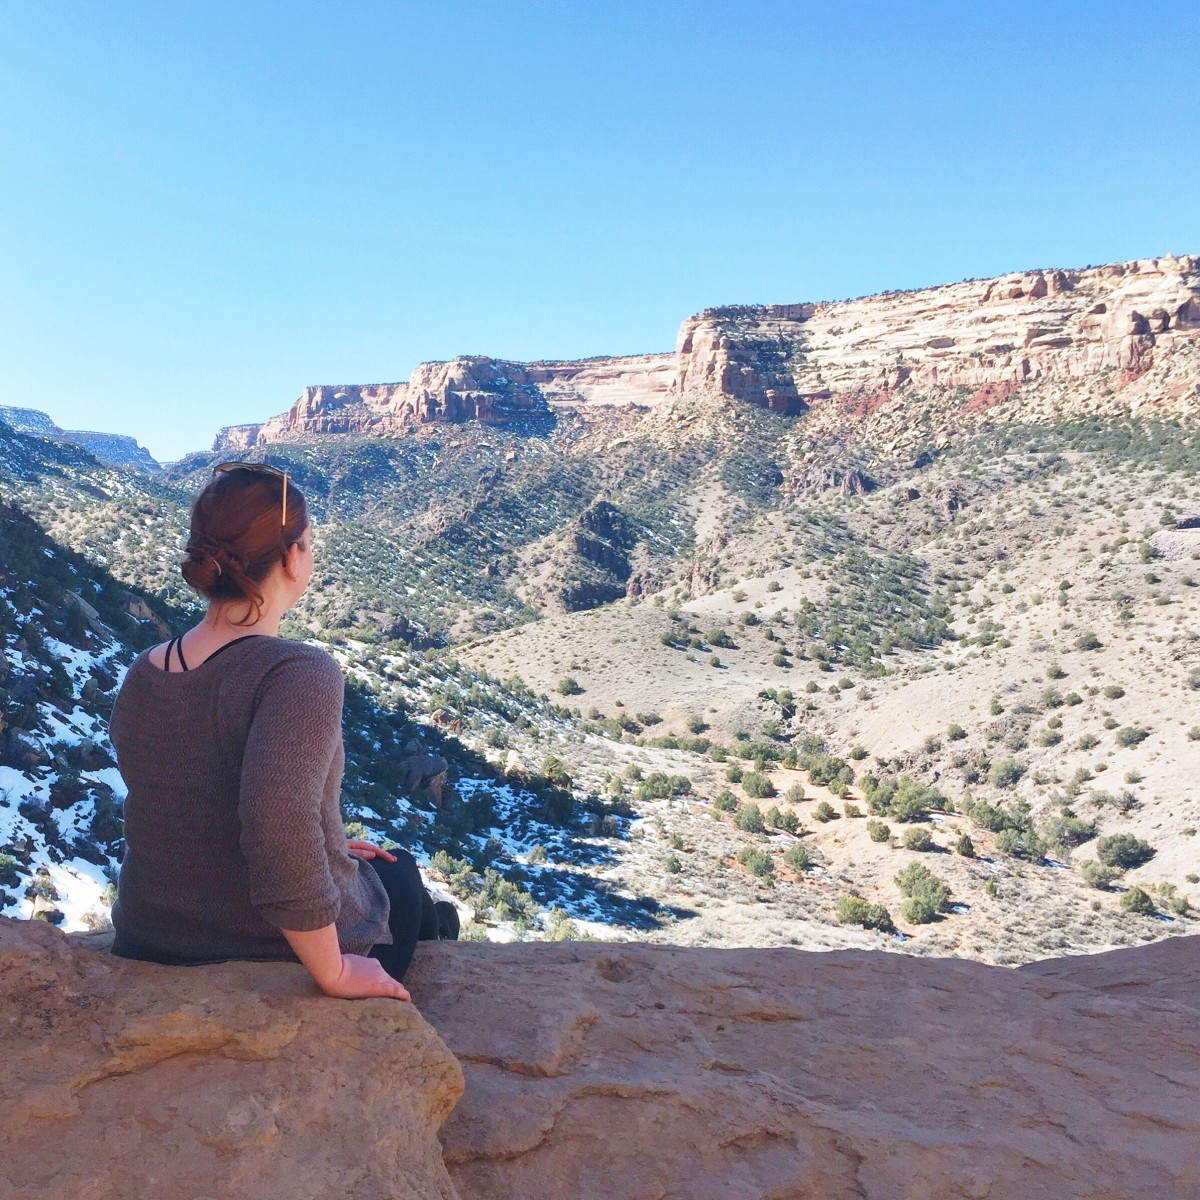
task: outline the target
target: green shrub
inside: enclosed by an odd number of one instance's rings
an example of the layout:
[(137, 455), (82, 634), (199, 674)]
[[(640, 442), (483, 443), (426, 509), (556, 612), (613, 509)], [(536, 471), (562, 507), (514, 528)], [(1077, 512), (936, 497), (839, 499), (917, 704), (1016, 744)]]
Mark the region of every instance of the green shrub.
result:
[(1046, 846), (1040, 835), (1033, 828), (1011, 826), (1000, 831), (997, 835), (997, 847), (1003, 853), (1030, 861), (1036, 861), (1044, 857)]
[(1076, 648), (1082, 651), (1092, 651), (1101, 648), (1103, 644), (1094, 632), (1087, 632), (1077, 637), (1075, 641)]
[(16, 887), (20, 880), (17, 861), (7, 854), (0, 854), (0, 885)]
[(755, 771), (743, 773), (741, 781), (743, 788), (749, 796), (757, 799), (773, 797), (777, 794), (774, 785), (767, 776)]
[(1125, 695), (1125, 691), (1120, 685), (1106, 685), (1103, 690), (1104, 696), (1109, 699), (1120, 699)]
[(937, 915), (939, 910), (929, 899), (923, 896), (908, 897), (902, 904), (901, 909), (902, 918), (913, 924), (920, 924), (932, 922)]
[(803, 872), (811, 867), (811, 859), (806, 849), (798, 844), (791, 847), (783, 856), (784, 862), (798, 872)]
[(1012, 787), (1021, 779), (1025, 772), (1024, 766), (1017, 760), (1013, 758), (1008, 758), (995, 763), (990, 770), (988, 778), (991, 785), (995, 787), (1004, 788)]
[(796, 804), (802, 802), (805, 798), (804, 788), (801, 784), (797, 783), (790, 786), (786, 793), (785, 798), (789, 803)]
[(705, 636), (705, 640), (709, 645), (717, 648), (732, 649), (736, 649), (737, 647), (733, 639), (723, 630), (718, 628), (709, 631)]
[(635, 797), (641, 801), (666, 798), (690, 794), (692, 790), (692, 783), (685, 776), (669, 776), (662, 772), (654, 772), (639, 783), (635, 790)]
[(835, 908), (839, 922), (843, 924), (853, 924), (887, 933), (893, 932), (895, 927), (886, 908), (881, 905), (872, 905), (860, 897), (854, 896), (843, 896), (838, 899)]
[(1080, 864), (1080, 873), (1085, 882), (1090, 886), (1102, 890), (1108, 889), (1119, 873), (1113, 869), (1093, 860), (1087, 860)]
[(1150, 860), (1157, 853), (1147, 842), (1127, 833), (1120, 833), (1098, 839), (1096, 846), (1097, 857), (1101, 863), (1119, 870), (1127, 870), (1135, 868)]
[(666, 870), (670, 873), (679, 873), (683, 870), (681, 861), (678, 856), (673, 853), (667, 857), (665, 862)]
[(757, 877), (767, 879), (773, 876), (774, 870), (773, 863), (770, 855), (754, 847), (747, 846), (742, 848), (737, 855), (737, 860)]
[(869, 809), (874, 815), (890, 816), (902, 822), (920, 821), (927, 817), (930, 810), (945, 810), (947, 800), (937, 789), (905, 776), (898, 779), (889, 778), (879, 779), (869, 775), (864, 777), (862, 784)]
[(854, 803), (850, 801), (846, 801), (843, 806), (843, 813), (846, 818), (860, 818), (863, 814), (860, 808)]
[(743, 777), (743, 768), (737, 763), (731, 763), (726, 772), (726, 779), (732, 783), (740, 783)]
[(1082, 844), (1096, 835), (1096, 824), (1068, 814), (1064, 814), (1050, 819), (1042, 828), (1042, 836), (1052, 845), (1059, 848), (1069, 848)]
[(1132, 886), (1120, 896), (1120, 906), (1127, 911), (1143, 915), (1152, 915), (1156, 910), (1153, 900), (1147, 892), (1140, 887)]
[(736, 811), (738, 807), (738, 801), (735, 795), (729, 790), (723, 790), (713, 798), (713, 807), (718, 811)]
[(974, 858), (976, 854), (973, 842), (969, 834), (963, 833), (958, 838), (956, 842), (956, 852), (963, 857)]
[(734, 823), (737, 828), (745, 832), (758, 833), (764, 832), (765, 826), (760, 808), (756, 803), (750, 802), (743, 807), (735, 814)]
[(834, 819), (836, 813), (831, 804), (826, 801), (821, 801), (815, 807), (813, 811), (813, 815), (816, 820), (824, 823)]
[(953, 723), (948, 726), (947, 733), (948, 739), (952, 741), (963, 740), (968, 736), (964, 727), (961, 724)]
[(568, 676), (561, 679), (557, 686), (557, 691), (564, 695), (575, 695), (582, 694), (585, 690), (574, 677)]
[(873, 818), (868, 820), (867, 827), (868, 833), (872, 841), (879, 843), (889, 842), (891, 838), (891, 831), (889, 826), (878, 820)]
[(1125, 748), (1137, 745), (1149, 737), (1151, 731), (1135, 726), (1127, 726), (1119, 729), (1115, 735), (1115, 739), (1118, 745)]
[[(768, 825), (788, 833), (795, 834), (799, 826), (798, 818), (792, 811), (781, 811), (776, 808), (769, 811), (767, 818)], [(774, 819), (771, 819), (771, 813), (775, 814)]]
[(911, 863), (894, 878), (904, 895), (908, 898), (903, 911), (906, 919), (915, 923), (926, 923), (946, 907), (950, 898), (950, 891), (947, 885), (925, 866), (919, 863)]
[(904, 832), (903, 843), (905, 848), (913, 851), (926, 852), (934, 849), (934, 842), (928, 829), (923, 826), (912, 826)]

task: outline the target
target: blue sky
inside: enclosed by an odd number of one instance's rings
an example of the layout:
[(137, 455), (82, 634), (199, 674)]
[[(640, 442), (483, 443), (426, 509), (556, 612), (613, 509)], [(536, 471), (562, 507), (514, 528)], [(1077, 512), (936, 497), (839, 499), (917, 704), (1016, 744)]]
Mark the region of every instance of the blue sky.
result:
[(1111, 2), (671, 2), (477, 3), (353, 0), (332, 3), (40, 0), (0, 12), (6, 66), (0, 81), (0, 402), (42, 408), (63, 425), (132, 433), (163, 460), (206, 446), (217, 428), (283, 412), (305, 384), (404, 380), (418, 361), (474, 352), (521, 359), (669, 350), (683, 317), (711, 304), (831, 299), (1041, 266), (1075, 266), (1200, 249), (1200, 109), (1194, 100), (1200, 5), (1166, 0), (1139, 10)]

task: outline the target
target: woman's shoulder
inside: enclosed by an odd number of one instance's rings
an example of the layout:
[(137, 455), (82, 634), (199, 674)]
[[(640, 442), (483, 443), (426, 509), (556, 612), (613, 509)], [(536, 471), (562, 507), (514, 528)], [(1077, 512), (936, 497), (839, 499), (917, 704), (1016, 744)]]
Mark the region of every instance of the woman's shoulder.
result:
[(284, 673), (291, 676), (311, 679), (315, 683), (336, 683), (341, 686), (343, 679), (342, 670), (336, 659), (325, 649), (307, 642), (277, 637), (265, 637), (258, 640), (271, 645), (256, 648), (255, 656), (265, 672)]

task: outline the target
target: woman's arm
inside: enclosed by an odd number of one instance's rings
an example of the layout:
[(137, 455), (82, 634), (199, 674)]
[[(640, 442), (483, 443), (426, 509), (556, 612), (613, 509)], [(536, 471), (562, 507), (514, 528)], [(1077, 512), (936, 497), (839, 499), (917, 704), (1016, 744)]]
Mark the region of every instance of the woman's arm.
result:
[(296, 954), (325, 994), (339, 998), (354, 999), (379, 996), (410, 1000), (410, 995), (403, 985), (389, 976), (378, 961), (368, 957), (341, 953), (335, 925), (331, 923), (322, 928), (309, 931), (280, 930)]

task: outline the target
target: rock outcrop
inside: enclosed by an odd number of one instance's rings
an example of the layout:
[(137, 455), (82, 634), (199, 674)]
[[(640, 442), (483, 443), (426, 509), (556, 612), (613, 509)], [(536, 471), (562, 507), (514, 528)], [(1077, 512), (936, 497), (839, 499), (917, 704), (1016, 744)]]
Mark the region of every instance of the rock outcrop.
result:
[(1200, 256), (1166, 257), (1082, 270), (1033, 272), (829, 303), (708, 310), (685, 323), (680, 335), (677, 391), (684, 392), (698, 379), (714, 383), (721, 391), (767, 407), (786, 407), (777, 390), (789, 387), (804, 404), (840, 396), (876, 408), (903, 388), (966, 388), (992, 401), (1027, 383), (1051, 379), (1075, 380), (1110, 368), (1137, 376), (1180, 345), (1196, 346), (1200, 300)]
[(306, 388), (288, 412), (261, 424), (228, 427), (217, 433), (211, 449), (219, 453), (247, 450), (254, 446), (330, 433), (350, 433), (397, 437), (422, 425), (474, 421), (490, 425), (519, 427), (538, 416), (549, 416), (551, 409), (576, 412), (626, 406), (652, 407), (671, 392), (674, 356), (666, 354), (561, 362), (519, 363), (479, 356), (419, 364), (407, 382), (369, 385), (323, 385)]
[(467, 1091), (442, 1132), (446, 1160), (462, 1195), (477, 1200), (523, 1197), (619, 1200), (655, 1196), (694, 1200), (764, 1200), (781, 1197), (1029, 1200), (1033, 1197), (1176, 1200), (1195, 1195), (1200, 1172), (1200, 937), (1090, 957), (1054, 960), (1012, 970), (952, 959), (917, 959), (875, 952), (808, 953), (789, 949), (710, 951), (646, 945), (438, 946), (420, 956), (411, 985), (415, 1001), (464, 1065)]
[(308, 387), (288, 412), (259, 426), (235, 426), (217, 435), (220, 451), (329, 433), (358, 433), (395, 436), (429, 423), (473, 421), (518, 427), (533, 414), (577, 413), (602, 419), (607, 409), (685, 412), (700, 397), (717, 397), (794, 416), (819, 408), (860, 421), (933, 392), (960, 417), (971, 417), (1036, 392), (1044, 408), (1032, 417), (1072, 415), (1044, 385), (1059, 382), (1096, 389), (1085, 401), (1088, 409), (1148, 407), (1161, 416), (1200, 415), (1200, 256), (1164, 257), (1079, 270), (1042, 270), (834, 302), (713, 308), (683, 321), (673, 353), (561, 362), (519, 363), (483, 357), (420, 364), (406, 383)]
[(761, 1200), (781, 1197), (1054, 1200), (1186, 1200), (1200, 1177), (1200, 938), (1176, 938), (1134, 950), (1041, 962), (1016, 970), (874, 952), (807, 953), (794, 950), (701, 950), (639, 944), (423, 944), (408, 982), (416, 1006), (389, 1001), (340, 1002), (319, 996), (298, 965), (237, 963), (187, 970), (115, 961), (39, 922), (0, 921), (0, 1199), (9, 1200), (305, 1199), (309, 1197), (581, 1200), (662, 1197), (684, 1200)]
[(81, 948), (44, 922), (0, 920), (0, 1200), (380, 1200), (453, 1200), (457, 1196), (442, 1160), (436, 1133), (462, 1091), (462, 1070), (414, 1006), (386, 999), (343, 1003), (321, 996), (299, 965), (234, 963), (194, 970), (131, 963)]

